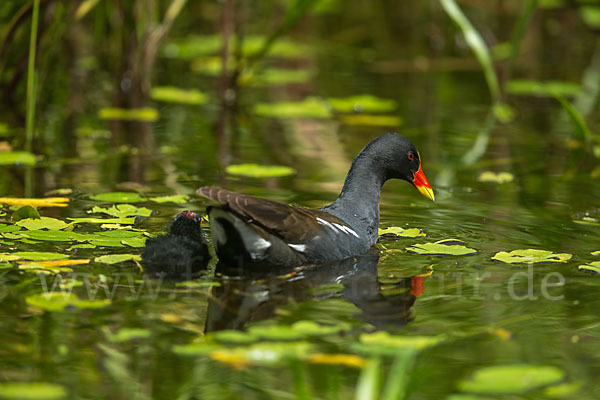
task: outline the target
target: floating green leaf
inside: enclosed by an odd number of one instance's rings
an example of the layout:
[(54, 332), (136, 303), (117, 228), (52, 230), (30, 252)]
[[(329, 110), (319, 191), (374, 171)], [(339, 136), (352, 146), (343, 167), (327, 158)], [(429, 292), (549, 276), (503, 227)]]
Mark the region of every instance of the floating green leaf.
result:
[(39, 230), (43, 229), (54, 230), (61, 230), (71, 225), (61, 220), (55, 218), (45, 217), (38, 218), (29, 218), (21, 220), (14, 224), (29, 230)]
[(590, 253), (592, 254), (590, 255), (596, 256), (600, 256), (600, 251), (594, 251)]
[(381, 236), (386, 235), (390, 235), (399, 237), (404, 238), (408, 238), (423, 237), (427, 235), (419, 228), (413, 228), (391, 227), (386, 228), (378, 230), (378, 235)]
[(518, 95), (522, 95), (544, 97), (551, 97), (556, 94), (564, 96), (574, 96), (580, 93), (581, 87), (579, 84), (567, 82), (553, 81), (514, 80), (509, 80), (506, 85), (506, 90), (509, 94)]
[(30, 272), (37, 274), (51, 274), (53, 275), (61, 273), (69, 273), (74, 271), (70, 267), (52, 266), (46, 266), (39, 263), (32, 262), (19, 265), (19, 270)]
[(153, 100), (176, 103), (196, 105), (204, 104), (208, 101), (208, 97), (206, 94), (194, 89), (183, 89), (171, 86), (166, 86), (162, 87), (153, 87), (151, 90), (150, 95)]
[(96, 262), (108, 264), (112, 264), (129, 261), (141, 261), (141, 256), (136, 254), (111, 254), (109, 255), (105, 255), (97, 257), (93, 260)]
[(21, 230), (21, 228), (15, 225), (11, 225), (3, 224), (0, 223), (0, 234), (3, 233), (9, 233), (19, 231)]
[(154, 197), (149, 198), (149, 200), (158, 203), (166, 203), (170, 202), (179, 204), (183, 204), (188, 202), (189, 200), (189, 196), (184, 194), (180, 195), (173, 195)]
[(403, 124), (403, 119), (397, 116), (383, 115), (376, 115), (358, 114), (354, 115), (350, 114), (351, 115), (340, 115), (339, 118), (342, 124), (356, 126), (367, 126), (390, 127), (397, 127)]
[(107, 193), (103, 193), (90, 196), (90, 199), (98, 201), (116, 203), (128, 203), (143, 202), (147, 200), (146, 198), (142, 196), (137, 193), (131, 192), (109, 192)]
[(152, 210), (145, 207), (137, 207), (133, 205), (129, 204), (117, 204), (109, 208), (105, 208), (97, 206), (95, 206), (87, 213), (102, 213), (110, 215), (119, 218), (133, 216), (139, 216), (148, 217), (152, 214)]
[(399, 351), (419, 351), (438, 344), (445, 340), (445, 336), (416, 336), (394, 335), (384, 331), (380, 331), (373, 333), (362, 333), (359, 338), (359, 343), (354, 345), (354, 349), (362, 353), (373, 355), (374, 354), (384, 355), (391, 354), (395, 354)]
[(564, 372), (556, 367), (548, 366), (522, 365), (507, 365), (503, 366), (496, 366), (483, 368), (476, 371), (473, 375), (471, 379), (461, 382), (459, 386), (462, 391), (474, 393), (493, 394), (521, 394), (533, 389), (545, 386), (562, 380), (564, 376)]
[(136, 237), (134, 238), (128, 238), (121, 240), (121, 243), (127, 246), (133, 247), (136, 248), (140, 248), (144, 247), (147, 239), (146, 237)]
[(0, 399), (17, 400), (52, 400), (65, 398), (67, 396), (67, 392), (64, 387), (53, 383), (37, 382), (2, 382), (0, 385)]
[(534, 263), (546, 263), (565, 262), (571, 259), (573, 255), (566, 253), (554, 253), (551, 251), (535, 249), (521, 249), (508, 252), (501, 251), (495, 254), (491, 259), (511, 264), (518, 263), (525, 263), (529, 264)]
[(74, 293), (68, 293), (70, 294), (54, 292), (52, 293), (43, 293), (30, 296), (26, 298), (27, 304), (50, 312), (61, 311), (74, 308), (83, 309), (92, 309), (105, 307), (111, 303), (110, 299), (98, 300), (83, 300), (78, 298)]
[(98, 246), (91, 244), (86, 243), (84, 244), (77, 244), (73, 245), (66, 249), (67, 251), (71, 251), (77, 249), (90, 249), (95, 248)]
[(381, 113), (393, 111), (398, 107), (396, 101), (389, 99), (384, 99), (368, 94), (364, 94), (362, 95), (357, 95), (345, 98), (329, 98), (327, 99), (334, 111), (341, 113)]
[(104, 108), (99, 111), (99, 116), (101, 119), (112, 120), (141, 121), (144, 122), (153, 122), (159, 119), (159, 114), (157, 110), (152, 108), (145, 108), (132, 109), (112, 108)]
[(240, 331), (234, 330), (224, 330), (222, 331), (218, 331), (212, 334), (211, 337), (214, 337), (217, 341), (225, 343), (242, 344), (247, 344), (255, 342), (259, 339), (256, 336), (247, 332)]
[(260, 165), (252, 163), (248, 163), (244, 164), (239, 164), (231, 165), (226, 168), (226, 173), (233, 175), (243, 176), (257, 178), (265, 178), (282, 177), (294, 174), (296, 172), (293, 168), (285, 166)]
[(308, 70), (297, 70), (287, 69), (267, 68), (257, 77), (255, 82), (260, 85), (271, 86), (278, 85), (293, 84), (304, 83), (310, 81), (313, 75), (312, 71)]
[(236, 367), (243, 367), (252, 364), (273, 366), (283, 361), (304, 359), (310, 352), (312, 345), (306, 342), (262, 342), (243, 347), (222, 348), (209, 353), (209, 357), (214, 360)]
[(0, 253), (0, 262), (7, 262), (14, 261), (22, 259), (21, 256), (17, 255), (16, 255), (13, 253)]
[(83, 223), (102, 224), (122, 224), (132, 225), (135, 223), (136, 217), (107, 218), (89, 218), (84, 217), (80, 218), (66, 218), (75, 224)]
[(24, 260), (35, 261), (40, 261), (59, 260), (66, 259), (70, 257), (64, 254), (49, 252), (15, 252), (10, 254), (14, 255), (12, 256), (17, 256)]
[(562, 398), (571, 397), (581, 390), (584, 382), (578, 381), (573, 382), (567, 382), (547, 387), (544, 391), (544, 396), (551, 398)]
[(138, 328), (120, 328), (117, 332), (113, 334), (106, 328), (105, 333), (109, 341), (117, 343), (124, 342), (132, 340), (149, 338), (151, 335), (151, 331), (146, 329)]
[(320, 336), (331, 335), (336, 334), (342, 331), (350, 328), (350, 325), (345, 323), (340, 323), (333, 325), (325, 325), (319, 324), (313, 321), (307, 320), (301, 320), (296, 322), (291, 326), (293, 330), (305, 336)]
[(295, 331), (292, 327), (285, 325), (268, 325), (266, 326), (258, 325), (256, 326), (252, 326), (248, 329), (248, 333), (253, 336), (257, 337), (261, 339), (270, 340), (297, 340), (303, 338), (304, 335), (300, 331)]
[(81, 234), (69, 231), (53, 231), (33, 230), (28, 231), (21, 231), (17, 234), (25, 238), (34, 240), (51, 241), (63, 242), (70, 241), (82, 241), (86, 240), (86, 235)]
[(329, 104), (320, 98), (313, 97), (309, 97), (303, 100), (294, 102), (292, 101), (287, 102), (269, 103), (259, 103), (254, 106), (254, 112), (260, 116), (276, 118), (307, 118), (324, 119), (331, 118), (332, 115)]
[(514, 178), (513, 174), (506, 172), (500, 172), (498, 173), (490, 171), (484, 171), (479, 176), (478, 180), (482, 182), (490, 182), (502, 184), (505, 183), (512, 182)]
[(477, 250), (464, 246), (462, 241), (455, 239), (445, 239), (433, 243), (415, 244), (412, 246), (407, 248), (406, 250), (414, 253), (426, 255), (469, 255), (476, 254)]
[(12, 215), (12, 220), (16, 222), (25, 219), (37, 219), (42, 218), (37, 210), (37, 209), (30, 205), (24, 205), (26, 206), (19, 207)]
[(32, 153), (21, 151), (14, 151), (9, 152), (0, 152), (0, 165), (22, 165), (31, 166), (35, 165), (36, 161), (36, 156)]
[(580, 271), (593, 273), (596, 274), (600, 273), (600, 261), (595, 261), (587, 264), (581, 265), (578, 268)]

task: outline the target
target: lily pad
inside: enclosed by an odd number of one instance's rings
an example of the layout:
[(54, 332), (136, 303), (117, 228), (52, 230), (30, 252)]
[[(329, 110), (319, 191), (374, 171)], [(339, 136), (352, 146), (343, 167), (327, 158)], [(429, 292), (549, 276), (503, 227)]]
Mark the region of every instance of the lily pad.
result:
[(583, 386), (583, 381), (576, 381), (574, 382), (568, 382), (562, 383), (545, 388), (544, 393), (545, 396), (551, 398), (564, 398), (573, 396), (580, 391)]
[(183, 195), (173, 195), (163, 196), (153, 197), (149, 198), (149, 200), (157, 203), (166, 203), (170, 202), (179, 204), (183, 204), (188, 202), (189, 200), (189, 196), (187, 195), (181, 194)]
[(30, 205), (24, 205), (26, 206), (19, 207), (11, 216), (12, 220), (16, 222), (25, 219), (37, 219), (42, 218), (37, 210), (37, 209)]
[(21, 230), (21, 228), (15, 225), (11, 225), (3, 224), (0, 223), (0, 234), (3, 233), (7, 233), (16, 232)]
[(600, 273), (600, 261), (593, 261), (595, 262), (591, 262), (588, 264), (580, 265), (578, 268), (580, 271), (598, 274)]
[(148, 217), (152, 214), (152, 210), (145, 207), (137, 207), (131, 204), (117, 204), (109, 208), (105, 208), (97, 206), (95, 206), (87, 213), (102, 213), (110, 215), (117, 218), (133, 216), (139, 216)]
[(261, 165), (250, 163), (245, 164), (239, 164), (231, 165), (226, 168), (226, 173), (233, 175), (243, 176), (257, 178), (268, 178), (288, 176), (297, 173), (293, 168), (285, 166), (265, 165)]
[(79, 299), (74, 293), (66, 294), (56, 292), (52, 293), (43, 293), (30, 296), (26, 298), (27, 304), (51, 312), (60, 311), (64, 311), (67, 309), (75, 308), (82, 309), (92, 309), (105, 307), (111, 303), (110, 299), (98, 300), (85, 300)]
[(248, 333), (253, 336), (257, 337), (261, 339), (270, 340), (297, 340), (303, 338), (304, 335), (300, 332), (295, 330), (291, 327), (286, 325), (272, 325), (270, 326), (253, 326), (248, 329)]
[(86, 235), (81, 234), (69, 231), (51, 230), (52, 231), (36, 230), (31, 230), (27, 231), (21, 231), (17, 234), (25, 238), (34, 240), (51, 241), (63, 242), (72, 241), (82, 241), (86, 240)]
[(53, 383), (37, 382), (2, 382), (0, 385), (0, 399), (29, 400), (52, 400), (65, 398), (67, 396), (67, 392), (64, 387)]
[(269, 103), (259, 103), (254, 106), (254, 113), (260, 116), (285, 119), (286, 118), (305, 118), (324, 119), (331, 118), (332, 115), (329, 104), (325, 101), (319, 98), (313, 97), (309, 97), (303, 100), (294, 102), (292, 101), (287, 102)]
[(445, 239), (433, 243), (415, 244), (413, 246), (406, 248), (407, 251), (419, 254), (428, 255), (456, 256), (461, 255), (472, 255), (477, 253), (477, 250), (464, 246), (462, 241), (455, 239)]
[(132, 121), (153, 122), (159, 119), (159, 112), (155, 109), (146, 107), (146, 108), (129, 109), (115, 108), (104, 108), (99, 111), (99, 118), (107, 120), (121, 120)]
[(256, 79), (255, 84), (269, 86), (304, 83), (309, 81), (312, 79), (313, 75), (312, 71), (308, 70), (278, 69), (279, 68), (267, 68)]
[(81, 223), (104, 224), (121, 224), (134, 225), (136, 218), (134, 217), (107, 218), (94, 218), (90, 217), (90, 218), (83, 217), (81, 218), (66, 218), (71, 222), (76, 224)]
[(108, 264), (112, 264), (129, 261), (141, 261), (141, 255), (131, 254), (112, 254), (110, 255), (105, 255), (97, 257), (93, 260), (96, 262)]
[(379, 113), (392, 111), (397, 108), (397, 103), (395, 100), (379, 98), (375, 96), (366, 94), (342, 98), (327, 98), (333, 110), (339, 113)]
[(24, 260), (35, 261), (45, 261), (60, 260), (69, 258), (69, 256), (64, 254), (49, 252), (15, 252), (10, 254), (14, 255), (12, 256), (17, 256)]
[(70, 273), (74, 271), (71, 268), (59, 266), (45, 266), (37, 262), (27, 262), (19, 265), (19, 270), (25, 271), (37, 274), (55, 275), (61, 273)]
[(98, 201), (116, 203), (130, 203), (143, 202), (147, 200), (146, 198), (137, 193), (131, 192), (108, 192), (90, 196), (90, 199)]
[(529, 264), (534, 263), (548, 263), (565, 262), (571, 259), (573, 255), (566, 253), (554, 253), (551, 251), (535, 249), (521, 249), (508, 252), (502, 251), (495, 254), (491, 259), (511, 264), (518, 263), (525, 263)]
[(379, 331), (374, 333), (364, 333), (359, 336), (359, 343), (353, 345), (354, 349), (362, 353), (372, 355), (374, 354), (389, 355), (395, 354), (399, 351), (419, 351), (429, 347), (434, 346), (442, 342), (446, 338), (443, 336), (414, 336), (394, 335), (383, 331)]
[(384, 115), (376, 115), (358, 114), (354, 115), (340, 115), (339, 118), (342, 124), (346, 125), (357, 126), (366, 126), (389, 127), (397, 127), (402, 125), (403, 121), (400, 117), (396, 116)]
[(31, 166), (35, 165), (36, 161), (36, 156), (30, 152), (18, 151), (11, 151), (7, 152), (0, 152), (0, 165), (22, 165)]
[(244, 367), (252, 364), (272, 366), (276, 365), (282, 361), (304, 359), (309, 353), (312, 346), (310, 343), (299, 341), (301, 342), (263, 342), (244, 347), (223, 348), (209, 353), (209, 357), (214, 360), (231, 366), (237, 368)]
[(596, 256), (600, 256), (600, 251), (594, 251), (590, 253), (592, 254), (590, 255)]
[(22, 257), (13, 253), (0, 253), (0, 262), (7, 262), (14, 261), (22, 259)]
[(221, 331), (218, 331), (210, 335), (220, 342), (238, 344), (247, 344), (252, 343), (258, 341), (258, 337), (250, 333), (241, 331), (233, 330), (225, 330)]
[(490, 171), (485, 171), (480, 174), (478, 180), (481, 182), (490, 182), (497, 183), (501, 184), (511, 182), (514, 180), (514, 175), (508, 172), (502, 172), (498, 173)]
[(482, 368), (476, 371), (473, 375), (471, 379), (461, 382), (459, 386), (462, 391), (474, 393), (491, 394), (521, 394), (533, 389), (545, 386), (562, 380), (564, 376), (564, 372), (556, 367), (548, 366), (524, 365), (505, 365)]
[(29, 218), (21, 220), (16, 222), (15, 225), (22, 227), (29, 230), (40, 230), (44, 229), (53, 230), (61, 230), (71, 225), (61, 220), (55, 218), (45, 217), (41, 217), (39, 218)]
[(387, 235), (399, 237), (404, 238), (408, 238), (423, 237), (427, 235), (420, 229), (418, 228), (412, 228), (390, 227), (387, 228), (378, 230), (378, 235), (381, 236)]
[(124, 342), (132, 340), (149, 338), (151, 335), (151, 331), (146, 329), (138, 328), (121, 328), (114, 334), (107, 330), (105, 332), (109, 341), (116, 343)]
[(150, 92), (150, 95), (153, 100), (159, 101), (193, 105), (199, 105), (204, 104), (208, 101), (208, 97), (206, 94), (194, 89), (184, 89), (171, 86), (164, 86), (162, 87), (153, 87)]

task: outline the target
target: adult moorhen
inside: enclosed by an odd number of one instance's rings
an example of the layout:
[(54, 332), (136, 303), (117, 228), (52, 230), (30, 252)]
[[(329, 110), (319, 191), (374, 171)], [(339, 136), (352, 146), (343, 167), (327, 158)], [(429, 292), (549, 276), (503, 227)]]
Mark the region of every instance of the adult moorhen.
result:
[(152, 277), (163, 278), (171, 280), (184, 280), (191, 279), (193, 275), (205, 268), (210, 258), (206, 241), (201, 229), (201, 216), (193, 211), (182, 211), (172, 220), (168, 234), (155, 237), (147, 240), (146, 245), (141, 255), (144, 271)]
[(379, 203), (381, 188), (388, 179), (397, 178), (410, 182), (427, 198), (434, 200), (434, 193), (421, 168), (420, 156), (414, 145), (401, 134), (389, 133), (374, 139), (365, 146), (353, 161), (339, 196), (332, 204), (317, 210), (290, 206), (273, 201), (236, 193), (210, 186), (201, 187), (197, 193), (218, 203), (218, 206), (208, 206), (208, 211), (213, 242), (220, 261), (233, 266), (283, 266), (287, 267), (343, 259), (361, 254), (367, 251), (378, 239)]

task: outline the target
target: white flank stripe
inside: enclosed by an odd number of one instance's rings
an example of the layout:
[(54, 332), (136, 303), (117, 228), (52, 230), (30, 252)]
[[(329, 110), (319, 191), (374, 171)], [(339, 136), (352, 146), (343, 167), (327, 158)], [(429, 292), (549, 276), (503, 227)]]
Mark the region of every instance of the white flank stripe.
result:
[(288, 244), (289, 247), (299, 252), (304, 252), (306, 248), (306, 245), (304, 244)]
[(358, 238), (359, 238), (359, 236), (355, 231), (350, 228), (349, 227), (334, 223), (335, 226), (339, 228), (343, 232), (351, 234)]

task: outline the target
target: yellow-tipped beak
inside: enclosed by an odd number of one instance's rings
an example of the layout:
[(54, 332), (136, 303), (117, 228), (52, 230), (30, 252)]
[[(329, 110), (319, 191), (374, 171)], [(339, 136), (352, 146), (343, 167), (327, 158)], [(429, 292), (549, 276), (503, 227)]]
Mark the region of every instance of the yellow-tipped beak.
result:
[(422, 170), (421, 166), (419, 166), (419, 170), (414, 174), (413, 179), (413, 184), (422, 195), (430, 199), (430, 200), (435, 201), (434, 193), (429, 183)]

